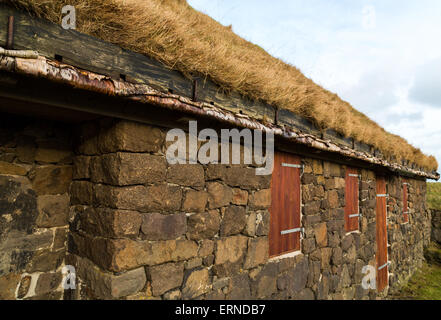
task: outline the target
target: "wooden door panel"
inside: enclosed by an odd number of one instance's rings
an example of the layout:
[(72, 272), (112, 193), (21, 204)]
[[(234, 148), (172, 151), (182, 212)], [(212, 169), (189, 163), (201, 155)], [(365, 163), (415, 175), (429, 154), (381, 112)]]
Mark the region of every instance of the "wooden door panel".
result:
[(270, 210), (270, 217), (269, 252), (270, 256), (274, 256), (294, 251), (300, 250), (300, 232), (292, 232), (281, 234), (282, 231), (292, 230), (300, 227), (300, 168), (292, 167), (300, 164), (300, 158), (291, 154), (276, 152), (274, 160), (274, 169), (272, 174), (271, 187), (271, 192), (272, 200)]
[(402, 186), (403, 188), (403, 222), (406, 223), (409, 221), (408, 212), (409, 211), (408, 204), (408, 185), (407, 181), (404, 181)]
[(358, 169), (347, 168), (346, 172), (345, 181), (345, 230), (348, 232), (354, 231), (359, 229), (359, 216), (355, 216), (351, 217), (350, 216), (355, 214), (359, 214), (359, 196), (358, 173)]
[(387, 251), (387, 210), (386, 203), (387, 199), (386, 194), (386, 182), (384, 177), (377, 177), (376, 188), (377, 193), (376, 206), (376, 233), (377, 251), (376, 255), (377, 269), (377, 290), (381, 293), (388, 284), (388, 268), (387, 264), (388, 260)]

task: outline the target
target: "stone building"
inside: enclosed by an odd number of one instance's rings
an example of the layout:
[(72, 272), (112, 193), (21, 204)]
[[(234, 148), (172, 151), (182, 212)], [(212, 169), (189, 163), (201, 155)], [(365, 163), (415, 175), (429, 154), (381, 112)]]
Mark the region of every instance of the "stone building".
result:
[[(223, 94), (212, 81), (189, 80), (177, 72), (169, 70), (147, 57), (35, 18), (9, 7), (0, 7), (0, 27), (14, 17), (14, 31), (0, 30), (0, 43), (17, 50), (1, 51), (0, 62), (0, 299), (384, 299), (389, 293), (399, 289), (423, 262), (423, 249), (430, 242), (431, 218), (425, 203), (426, 179), (439, 179), (439, 174), (410, 161), (400, 161), (371, 146), (329, 130), (320, 130), (311, 122), (287, 110), (280, 110), (262, 102), (252, 102), (235, 93)], [(197, 120), (199, 129), (250, 129), (273, 133), (275, 137), (274, 171), (269, 175), (256, 175), (257, 163), (223, 164), (204, 163), (170, 164), (165, 157), (171, 142), (165, 138), (171, 128), (187, 129), (190, 120)], [(374, 270), (375, 289), (364, 288), (362, 283), (368, 270)], [(70, 266), (75, 268), (75, 289), (68, 282)], [(218, 144), (231, 149), (235, 143), (223, 141)], [(99, 51), (101, 59), (89, 59), (94, 51)], [(186, 131), (188, 143), (197, 137)], [(76, 50), (67, 43), (81, 44), (81, 50)], [(108, 60), (115, 52), (121, 59)], [(247, 146), (241, 147), (242, 161)]]

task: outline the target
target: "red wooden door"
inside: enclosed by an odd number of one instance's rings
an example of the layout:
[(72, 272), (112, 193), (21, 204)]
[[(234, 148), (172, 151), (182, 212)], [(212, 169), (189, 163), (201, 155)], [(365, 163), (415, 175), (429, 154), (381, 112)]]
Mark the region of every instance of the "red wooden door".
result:
[(276, 256), (281, 254), (300, 250), (300, 231), (299, 233), (300, 224), (300, 158), (291, 154), (276, 152), (274, 160), (274, 169), (272, 174), (271, 187), (271, 191), (272, 201), (270, 211), (269, 256)]
[(403, 222), (406, 223), (409, 221), (408, 212), (409, 211), (408, 204), (408, 185), (407, 181), (404, 181), (403, 184)]
[(386, 182), (384, 177), (377, 177), (376, 184), (377, 197), (376, 200), (376, 233), (377, 251), (376, 255), (377, 271), (377, 289), (380, 293), (388, 284), (388, 270), (387, 241), (387, 211), (386, 202), (387, 198), (386, 191)]
[(346, 169), (345, 184), (345, 228), (346, 232), (354, 231), (359, 229), (359, 196), (358, 173), (358, 169), (348, 168)]

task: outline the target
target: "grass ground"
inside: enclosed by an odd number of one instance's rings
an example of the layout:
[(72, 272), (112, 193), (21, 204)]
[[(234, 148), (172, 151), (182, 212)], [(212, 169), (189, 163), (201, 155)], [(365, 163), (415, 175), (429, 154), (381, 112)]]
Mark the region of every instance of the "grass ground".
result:
[[(408, 299), (415, 300), (441, 300), (441, 245), (433, 243), (425, 251), (425, 256), (427, 261), (422, 268), (411, 278), (406, 286), (402, 289), (400, 293), (392, 297), (392, 299), (400, 299), (404, 300)], [(427, 183), (427, 204), (430, 209), (434, 209), (441, 210), (441, 183)]]
[(430, 247), (426, 250), (425, 254), (427, 261), (424, 265), (409, 281), (399, 294), (393, 297), (393, 299), (408, 300), (441, 300), (441, 246), (436, 244), (432, 243)]
[(427, 186), (427, 203), (430, 209), (436, 209), (441, 210), (441, 183), (428, 183)]

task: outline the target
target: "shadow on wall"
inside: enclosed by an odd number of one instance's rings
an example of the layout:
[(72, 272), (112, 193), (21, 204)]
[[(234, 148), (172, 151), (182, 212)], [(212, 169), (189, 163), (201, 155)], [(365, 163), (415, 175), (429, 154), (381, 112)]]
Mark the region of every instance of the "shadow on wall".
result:
[(432, 233), (431, 235), (432, 241), (438, 242), (436, 243), (441, 244), (441, 210), (431, 210), (432, 214)]

